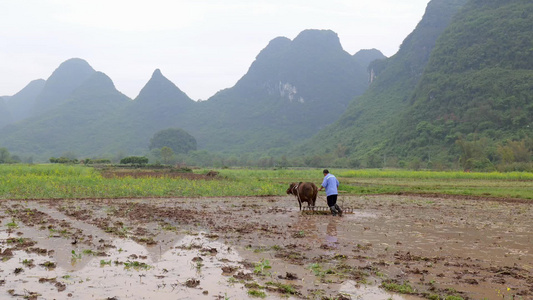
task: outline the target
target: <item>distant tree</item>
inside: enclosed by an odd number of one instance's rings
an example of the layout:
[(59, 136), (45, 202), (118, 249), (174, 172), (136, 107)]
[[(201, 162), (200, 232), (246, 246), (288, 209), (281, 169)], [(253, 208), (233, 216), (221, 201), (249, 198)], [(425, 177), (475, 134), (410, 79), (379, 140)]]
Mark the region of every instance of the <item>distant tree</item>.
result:
[(289, 163), (286, 155), (282, 155), (282, 156), (279, 162), (279, 166), (282, 168), (288, 167), (289, 165)]
[(374, 153), (370, 153), (366, 158), (366, 167), (369, 168), (379, 168), (383, 166), (381, 158), (378, 154)]
[(420, 158), (416, 157), (409, 162), (409, 168), (413, 170), (420, 170), (421, 166), (422, 166), (422, 162), (421, 162)]
[(514, 160), (516, 162), (529, 162), (531, 159), (531, 151), (526, 145), (525, 140), (520, 140), (522, 141), (513, 141), (509, 142), (507, 148), (508, 146), (511, 150), (513, 154)]
[(166, 147), (161, 148), (161, 157), (164, 164), (170, 164), (172, 161), (174, 156), (174, 152), (170, 147), (164, 146)]
[(11, 162), (10, 161), (10, 158), (11, 156), (9, 152), (6, 148), (0, 148), (0, 164), (7, 163)]
[(461, 138), (457, 140), (456, 141), (456, 145), (459, 147), (461, 155), (460, 154), (459, 162), (464, 170), (469, 170), (473, 168), (473, 161), (479, 154), (480, 150), (474, 142), (465, 141), (465, 140)]
[(334, 151), (337, 157), (342, 158), (346, 156), (348, 149), (349, 148), (345, 146), (339, 143), (338, 145), (337, 143), (336, 149)]
[(489, 171), (493, 170), (493, 166), (489, 157), (489, 153), (492, 148), (488, 139), (487, 138), (483, 138), (472, 141), (468, 141), (460, 137), (455, 143), (459, 147), (460, 153), (459, 162), (463, 169), (464, 170), (471, 170), (473, 169), (481, 171)]
[(120, 164), (131, 164), (140, 165), (144, 165), (148, 163), (148, 158), (143, 156), (142, 157), (136, 156), (128, 156), (130, 157), (126, 157), (120, 160)]
[(176, 128), (171, 128), (162, 130), (154, 134), (154, 135), (150, 141), (149, 149), (168, 147), (174, 151), (174, 153), (187, 153), (190, 151), (197, 149), (197, 143), (195, 138), (182, 129)]
[(190, 161), (189, 165), (190, 164), (192, 165), (205, 166), (209, 166), (213, 165), (214, 159), (212, 154), (205, 150), (199, 150), (197, 151), (191, 151), (188, 156)]
[(77, 159), (77, 155), (72, 151), (66, 151), (68, 152), (64, 152), (61, 156), (61, 157), (71, 159), (69, 160), (73, 160)]
[(125, 156), (126, 158), (126, 154), (122, 151), (119, 152), (113, 157), (112, 162), (116, 163), (120, 162), (120, 160), (124, 158)]

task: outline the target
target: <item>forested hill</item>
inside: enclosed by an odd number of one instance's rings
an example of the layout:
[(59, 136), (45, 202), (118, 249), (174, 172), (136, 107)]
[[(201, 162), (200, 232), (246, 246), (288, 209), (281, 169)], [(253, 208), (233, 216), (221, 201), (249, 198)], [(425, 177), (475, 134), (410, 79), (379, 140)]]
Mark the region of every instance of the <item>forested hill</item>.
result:
[[(533, 2), (522, 0), (431, 0), (419, 25), (404, 41), (394, 56), (385, 59), (378, 50), (364, 50), (352, 56), (343, 50), (337, 34), (329, 30), (304, 30), (293, 40), (283, 37), (274, 38), (258, 55), (246, 74), (232, 87), (222, 90), (206, 101), (195, 102), (157, 70), (136, 99), (131, 100), (116, 90), (110, 78), (96, 71), (80, 58), (65, 61), (46, 81), (37, 81), (25, 92), (0, 100), (0, 146), (18, 155), (46, 158), (68, 151), (87, 157), (112, 157), (119, 152), (134, 155), (147, 153), (150, 140), (157, 131), (179, 127), (197, 139), (198, 148), (229, 156), (253, 154), (279, 158), (283, 155), (300, 165), (342, 167), (402, 167), (455, 168), (493, 170), (503, 163), (513, 170), (533, 169)], [(34, 104), (32, 110), (13, 111), (14, 100)], [(20, 119), (21, 113), (30, 115)]]
[(96, 72), (86, 61), (78, 58), (73, 58), (62, 63), (52, 74), (46, 81), (46, 82), (39, 94), (35, 100), (35, 103), (32, 107), (32, 115), (39, 115), (56, 108), (67, 101), (71, 93), (92, 75)]
[[(116, 137), (109, 134), (115, 130), (115, 123), (110, 123), (117, 115), (117, 113), (131, 101), (128, 97), (117, 91), (111, 79), (103, 73), (94, 71), (82, 84), (72, 90), (64, 102), (53, 108), (36, 116), (18, 122), (2, 129), (0, 136), (4, 142), (0, 144), (4, 145), (11, 151), (21, 155), (31, 154), (36, 160), (45, 159), (68, 152), (88, 156), (100, 149), (102, 145), (114, 145)], [(77, 80), (72, 78), (72, 82)]]
[[(275, 148), (280, 149), (311, 136), (326, 125), (337, 119), (353, 97), (362, 94), (368, 86), (367, 65), (363, 60), (359, 61), (343, 50), (336, 32), (328, 30), (304, 30), (293, 40), (283, 37), (275, 38), (259, 53), (247, 72), (233, 87), (222, 90), (205, 101), (195, 103), (157, 70), (138, 96), (116, 119), (113, 128), (116, 138), (112, 148), (108, 145), (101, 145), (109, 152), (116, 151), (121, 148), (134, 153), (142, 153), (147, 150), (148, 142), (156, 132), (169, 128), (182, 128), (196, 138), (199, 148), (215, 152), (243, 153), (256, 152), (266, 152)], [(374, 50), (366, 57), (380, 57), (381, 52)]]
[(368, 62), (374, 58), (382, 58), (383, 54), (376, 50), (364, 50), (352, 56), (343, 49), (336, 33), (330, 30), (304, 30), (293, 40), (283, 37), (274, 38), (258, 55), (246, 74), (232, 87), (219, 92), (206, 101), (198, 102), (193, 101), (173, 83), (163, 76), (160, 70), (156, 70), (136, 99), (131, 100), (115, 89), (111, 79), (104, 74), (96, 71), (84, 60), (77, 58), (67, 60), (58, 67), (46, 81), (36, 81), (30, 93), (18, 93), (19, 97), (12, 96), (14, 105), (22, 105), (30, 109), (19, 114), (18, 121), (0, 128), (0, 145), (21, 156), (32, 156), (37, 161), (45, 160), (52, 156), (59, 157), (64, 151), (87, 157), (113, 157), (118, 154), (143, 155), (147, 153), (150, 139), (159, 131), (170, 128), (180, 128), (194, 136), (200, 149), (206, 149), (214, 152), (249, 153), (265, 153), (275, 148), (279, 152), (290, 145), (309, 137), (338, 118), (353, 98), (363, 93), (369, 86), (367, 70)]
[(439, 39), (424, 74), (411, 98), (409, 109), (394, 132), (394, 136), (387, 148), (393, 151), (419, 156), (425, 152), (432, 154), (433, 158), (446, 161), (458, 159), (463, 168), (491, 169), (494, 164), (504, 161), (520, 163), (530, 161), (533, 141), (533, 2), (520, 0), (504, 1), (470, 0)]
[(6, 104), (4, 98), (0, 97), (0, 128), (12, 122), (12, 118), (11, 114), (8, 109)]
[(367, 49), (365, 50), (361, 50), (354, 54), (353, 57), (354, 61), (361, 66), (365, 68), (369, 68), (368, 67), (373, 61), (378, 60), (385, 59), (386, 57), (379, 50), (375, 49)]
[(6, 101), (7, 108), (10, 112), (13, 118), (13, 122), (19, 121), (28, 118), (32, 115), (35, 102), (38, 97), (42, 91), (46, 83), (46, 81), (42, 79), (38, 79), (31, 82), (29, 84), (16, 94), (8, 98)]
[[(343, 50), (337, 34), (330, 30), (304, 30), (293, 40), (283, 37), (274, 38), (258, 55), (246, 74), (232, 88), (221, 91), (197, 107), (197, 116), (207, 116), (196, 128), (191, 129), (191, 133), (199, 139), (199, 146), (215, 151), (220, 150), (236, 152), (263, 151), (274, 148), (285, 148), (295, 142), (312, 136), (322, 128), (336, 120), (355, 96), (360, 95), (369, 87), (366, 64), (357, 62), (350, 54)], [(379, 52), (372, 55), (383, 55)]]
[(295, 149), (292, 153), (296, 155), (304, 153), (310, 156), (313, 165), (358, 166), (378, 167), (382, 166), (383, 158), (387, 150), (387, 146), (392, 138), (401, 115), (409, 106), (409, 100), (417, 84), (421, 78), (437, 39), (448, 26), (455, 15), (467, 0), (434, 0), (429, 3), (422, 19), (415, 29), (403, 42), (397, 54), (387, 59), (375, 61), (369, 67), (372, 78), (372, 84), (365, 94), (353, 100), (338, 121), (320, 132), (309, 141)]

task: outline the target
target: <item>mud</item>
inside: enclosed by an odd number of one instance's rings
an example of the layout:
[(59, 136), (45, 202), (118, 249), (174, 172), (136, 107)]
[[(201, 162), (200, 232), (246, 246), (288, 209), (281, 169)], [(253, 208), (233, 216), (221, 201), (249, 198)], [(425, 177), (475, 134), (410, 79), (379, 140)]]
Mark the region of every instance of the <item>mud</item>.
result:
[(387, 196), (381, 195), (369, 197), (339, 196), (340, 205), (354, 207), (354, 213), (338, 217), (327, 215), (306, 215), (298, 211), (296, 199), (289, 197), (257, 197), (225, 198), (4, 201), (0, 202), (0, 299), (250, 299), (263, 295), (270, 299), (435, 299), (453, 296), (469, 299), (533, 299), (533, 208), (529, 203), (430, 197), (415, 197), (407, 195)]

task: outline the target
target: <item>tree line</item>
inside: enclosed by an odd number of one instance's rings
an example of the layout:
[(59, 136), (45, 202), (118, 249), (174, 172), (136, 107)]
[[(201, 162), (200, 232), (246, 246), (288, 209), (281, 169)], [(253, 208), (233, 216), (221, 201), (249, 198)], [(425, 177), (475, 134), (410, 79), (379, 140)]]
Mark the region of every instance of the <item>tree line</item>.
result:
[[(174, 131), (174, 135), (167, 132), (163, 134), (156, 134), (152, 140), (147, 153), (141, 156), (128, 156), (122, 153), (107, 157), (99, 157), (78, 159), (75, 153), (65, 152), (59, 158), (52, 157), (48, 160), (51, 163), (78, 164), (121, 164), (144, 165), (148, 164), (208, 167), (256, 167), (265, 168), (310, 167), (361, 168), (388, 168), (442, 170), (448, 170), (483, 171), (487, 172), (496, 171), (504, 172), (513, 171), (522, 171), (533, 172), (533, 138), (526, 136), (522, 139), (501, 141), (492, 140), (486, 137), (460, 136), (448, 150), (448, 156), (444, 157), (431, 154), (440, 152), (427, 147), (427, 153), (420, 155), (406, 156), (398, 155), (393, 152), (382, 152), (378, 149), (371, 149), (363, 156), (350, 156), (350, 147), (340, 143), (334, 146), (330, 146), (323, 154), (299, 155), (288, 155), (284, 153), (263, 153), (225, 154), (196, 149), (196, 142), (192, 136), (184, 135), (182, 131)], [(23, 162), (20, 157), (12, 154), (5, 148), (0, 148), (0, 164), (19, 163)], [(32, 163), (30, 158), (23, 161), (27, 163)]]

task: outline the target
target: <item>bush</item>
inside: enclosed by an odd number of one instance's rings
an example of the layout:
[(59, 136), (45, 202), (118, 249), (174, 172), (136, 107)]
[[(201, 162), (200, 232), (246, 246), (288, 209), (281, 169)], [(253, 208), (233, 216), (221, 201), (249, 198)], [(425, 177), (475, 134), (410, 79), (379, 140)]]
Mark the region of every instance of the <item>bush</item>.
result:
[(48, 160), (52, 163), (70, 164), (77, 164), (78, 162), (78, 160), (77, 159), (73, 159), (65, 157), (62, 157), (64, 156), (58, 158), (52, 157)]
[(148, 159), (147, 157), (141, 156), (143, 157), (135, 156), (128, 156), (130, 157), (126, 157), (120, 160), (120, 164), (128, 164), (143, 165), (147, 164), (149, 160)]
[(524, 162), (515, 162), (513, 163), (507, 163), (509, 164), (502, 163), (498, 165), (496, 167), (499, 172), (533, 172), (533, 162), (526, 163)]
[(8, 148), (0, 148), (0, 164), (7, 164), (20, 163), (21, 161), (20, 157), (16, 155), (11, 155), (7, 149)]
[(112, 162), (108, 159), (85, 159), (84, 162), (86, 165), (89, 164), (109, 164)]

